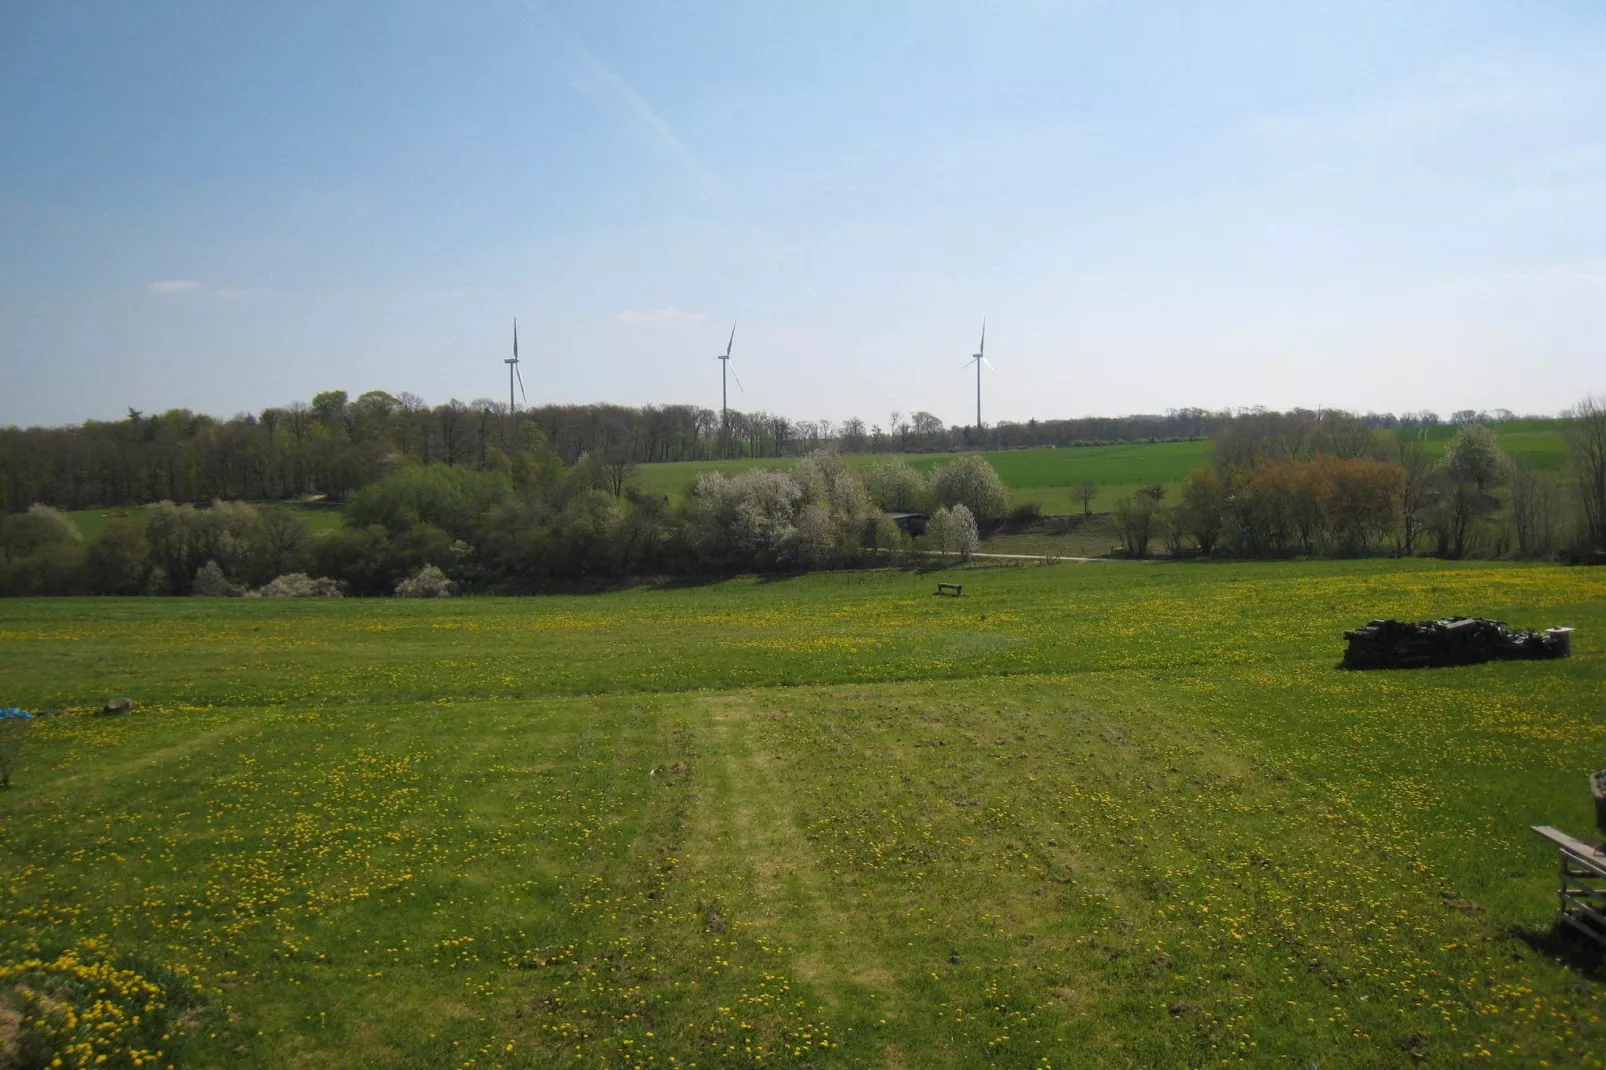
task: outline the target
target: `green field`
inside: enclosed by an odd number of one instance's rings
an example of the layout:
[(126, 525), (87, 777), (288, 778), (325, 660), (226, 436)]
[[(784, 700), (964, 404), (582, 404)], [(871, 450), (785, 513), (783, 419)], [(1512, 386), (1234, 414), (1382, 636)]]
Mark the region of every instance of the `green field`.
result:
[[(1370, 561), (1245, 564), (1101, 564), (963, 569), (964, 598), (934, 598), (932, 574), (889, 570), (545, 598), (307, 602), (181, 599), (0, 601), (0, 703), (78, 712), (34, 724), (14, 789), (0, 794), (0, 997), (16, 1005), (19, 984), (50, 993), (70, 1065), (127, 1065), (131, 1045), (153, 1066), (948, 1066), (1457, 1065), (1476, 1057), (1505, 1065), (1600, 1066), (1606, 1050), (1606, 988), (1596, 967), (1553, 932), (1555, 857), (1526, 827), (1547, 822), (1584, 835), (1593, 819), (1583, 775), (1606, 762), (1606, 573), (1546, 566)], [(1418, 618), (1454, 612), (1578, 626), (1573, 659), (1369, 675), (1337, 671), (1341, 631), (1380, 614)], [(119, 719), (86, 715), (111, 693), (135, 697), (139, 711)]]
[[(990, 451), (984, 453), (1019, 502), (1035, 502), (1051, 513), (1081, 512), (1081, 505), (1070, 498), (1071, 486), (1089, 477), (1099, 484), (1100, 494), (1093, 507), (1101, 511), (1139, 487), (1157, 482), (1176, 489), (1192, 469), (1208, 465), (1208, 442), (1207, 441)], [(639, 466), (638, 478), (644, 487), (678, 501), (701, 473), (715, 470), (729, 473), (756, 467), (789, 467), (797, 458), (760, 460), (672, 462)], [(926, 472), (953, 459), (954, 453), (893, 455)], [(883, 461), (889, 455), (847, 455), (848, 464), (861, 467)]]
[[(337, 529), (342, 525), (343, 509), (337, 502), (298, 502), (258, 501), (251, 503), (260, 508), (282, 509), (290, 511), (305, 522), (310, 531), (316, 534)], [(97, 539), (104, 531), (109, 520), (115, 516), (128, 516), (143, 520), (145, 509), (138, 506), (71, 511), (69, 515), (87, 541)]]
[[(1187, 442), (1136, 443), (1102, 446), (986, 451), (984, 455), (1011, 489), (1016, 502), (1035, 502), (1047, 513), (1079, 513), (1082, 506), (1071, 497), (1071, 488), (1085, 479), (1091, 479), (1101, 488), (1093, 509), (1106, 512), (1117, 501), (1140, 487), (1159, 483), (1170, 491), (1171, 501), (1190, 471), (1210, 465), (1210, 444), (1207, 439)], [(1508, 452), (1549, 470), (1559, 470), (1565, 461), (1565, 446), (1557, 420), (1530, 420), (1494, 425), (1502, 445)], [(755, 467), (788, 467), (796, 458), (760, 460), (675, 462), (640, 466), (638, 477), (643, 486), (677, 501), (702, 472), (714, 470), (733, 472)], [(953, 458), (953, 453), (896, 455), (925, 472)], [(1429, 444), (1441, 451), (1457, 429), (1447, 424), (1430, 429)], [(884, 456), (848, 455), (848, 463), (859, 466), (877, 463)]]

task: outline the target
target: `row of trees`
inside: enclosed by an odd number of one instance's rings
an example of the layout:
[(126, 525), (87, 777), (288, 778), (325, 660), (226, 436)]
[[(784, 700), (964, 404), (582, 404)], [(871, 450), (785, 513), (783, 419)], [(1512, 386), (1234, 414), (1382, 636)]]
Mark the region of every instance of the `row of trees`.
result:
[(1453, 559), (1475, 554), (1541, 556), (1564, 550), (1580, 553), (1606, 548), (1606, 405), (1587, 398), (1562, 423), (1568, 451), (1565, 468), (1553, 471), (1505, 454), (1491, 428), (1477, 422), (1463, 422), (1440, 455), (1434, 455), (1424, 428), (1402, 427), (1386, 433), (1349, 414), (1256, 414), (1233, 421), (1214, 435), (1214, 467), (1192, 472), (1176, 504), (1167, 508), (1161, 487), (1134, 494), (1117, 505), (1113, 518), (1128, 552), (1141, 557), (1158, 535), (1171, 550), (1258, 556), (1292, 553), (1361, 554), (1387, 548), (1407, 554), (1428, 550)]
[[(892, 412), (884, 426), (864, 421), (795, 420), (769, 413), (732, 411), (724, 422), (715, 410), (685, 405), (630, 407), (608, 405), (544, 406), (509, 414), (505, 404), (487, 399), (430, 406), (416, 395), (370, 391), (351, 399), (344, 391), (329, 391), (302, 402), (223, 420), (181, 409), (150, 415), (131, 409), (126, 419), (61, 428), (0, 428), (0, 510), (21, 511), (36, 502), (67, 509), (128, 505), (157, 500), (200, 503), (216, 499), (287, 499), (316, 493), (341, 501), (403, 463), (436, 463), (485, 470), (499, 463), (495, 457), (547, 445), (569, 465), (594, 454), (618, 465), (725, 457), (783, 457), (830, 448), (849, 453), (899, 453), (1196, 438), (1228, 432), (1242, 423), (1283, 417), (1254, 410), (1231, 413), (1188, 408), (1157, 415), (1002, 423), (984, 428), (948, 426), (929, 412)], [(1343, 416), (1356, 429), (1437, 423), (1434, 414)], [(1293, 413), (1285, 417), (1289, 427), (1334, 422), (1339, 414)]]
[(967, 555), (976, 543), (976, 518), (992, 523), (1003, 515), (1009, 498), (1000, 478), (979, 454), (961, 456), (928, 476), (895, 458), (871, 467), (863, 477), (829, 450), (811, 454), (787, 470), (751, 469), (736, 475), (704, 473), (678, 508), (615, 476), (595, 455), (569, 465), (550, 447), (501, 454), (485, 470), (437, 463), (405, 465), (350, 495), (339, 530), (314, 537), (292, 509), (219, 500), (203, 507), (166, 501), (145, 508), (143, 517), (111, 517), (102, 536), (87, 543), (67, 515), (42, 503), (0, 522), (0, 594), (322, 594), (338, 590), (358, 595), (439, 593), (447, 589), (523, 592), (584, 578), (822, 568), (907, 550), (911, 544), (890, 512), (937, 507), (944, 546)]

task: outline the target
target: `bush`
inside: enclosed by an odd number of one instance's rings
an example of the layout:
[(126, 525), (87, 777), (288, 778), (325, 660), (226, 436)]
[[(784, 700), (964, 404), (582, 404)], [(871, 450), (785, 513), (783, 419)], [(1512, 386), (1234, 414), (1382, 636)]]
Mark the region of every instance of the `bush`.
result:
[(996, 472), (981, 454), (967, 453), (956, 458), (953, 462), (938, 469), (933, 484), (934, 497), (941, 504), (950, 508), (963, 503), (978, 523), (991, 523), (1002, 517), (1008, 507), (1009, 497), (1008, 490)]
[(69, 516), (47, 505), (35, 504), (26, 512), (7, 516), (0, 525), (0, 547), (8, 560), (31, 556), (41, 550), (56, 546), (82, 543), (82, 535)]
[(475, 542), (484, 516), (512, 493), (512, 481), (506, 473), (491, 471), (481, 471), (438, 463), (425, 466), (406, 466), (353, 494), (347, 507), (347, 523), (356, 529), (378, 524), (392, 534), (404, 533), (422, 524), (445, 530), (453, 538)]
[(104, 532), (88, 549), (86, 565), (87, 583), (94, 593), (108, 595), (138, 595), (146, 589), (150, 568), (150, 547), (140, 523), (129, 517), (115, 517), (110, 519)]
[(195, 596), (212, 597), (238, 597), (244, 594), (244, 588), (229, 581), (222, 569), (215, 560), (209, 560), (196, 573), (191, 591)]
[(0, 557), (0, 595), (12, 596), (80, 594), (84, 589), (84, 568), (86, 552), (81, 536), (69, 516), (48, 506), (34, 505), (27, 513), (8, 515), (0, 525), (0, 546), (4, 552)]
[(427, 598), (450, 597), (454, 592), (454, 586), (452, 582), (440, 568), (434, 565), (427, 565), (412, 576), (397, 585), (395, 592), (398, 597), (417, 598)]
[(40, 547), (28, 556), (0, 562), (0, 596), (42, 596), (83, 594), (84, 589), (86, 550), (81, 542), (59, 542)]
[(1156, 524), (1159, 507), (1155, 499), (1141, 492), (1131, 495), (1117, 504), (1114, 514), (1115, 523), (1127, 554), (1132, 557), (1141, 558), (1148, 556), (1149, 546)]
[(1014, 507), (1009, 513), (1006, 525), (1009, 529), (1016, 531), (1025, 530), (1034, 524), (1041, 518), (1042, 512), (1041, 506), (1034, 502), (1025, 502)]
[(325, 577), (314, 578), (302, 573), (292, 573), (278, 577), (254, 593), (261, 597), (306, 598), (342, 598), (342, 593), (336, 581)]
[(447, 533), (432, 525), (421, 524), (408, 531), (393, 536), (378, 524), (360, 528), (345, 527), (314, 540), (311, 561), (314, 571), (343, 583), (354, 595), (381, 596), (393, 593), (396, 585), (428, 564), (447, 565), (454, 561), (453, 541)]

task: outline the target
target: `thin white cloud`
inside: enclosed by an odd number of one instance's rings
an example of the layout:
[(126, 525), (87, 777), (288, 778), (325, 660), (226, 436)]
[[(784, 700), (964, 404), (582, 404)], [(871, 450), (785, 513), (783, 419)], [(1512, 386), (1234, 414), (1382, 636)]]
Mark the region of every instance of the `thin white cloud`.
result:
[(634, 121), (633, 125), (652, 141), (676, 159), (709, 191), (718, 192), (722, 186), (720, 180), (689, 147), (667, 120), (614, 69), (596, 54), (582, 45), (567, 29), (554, 12), (534, 0), (526, 0), (524, 7), (554, 36), (559, 39), (579, 64), (576, 81), (585, 90), (623, 108)]
[(657, 309), (647, 310), (627, 309), (616, 314), (614, 318), (616, 322), (629, 326), (658, 325), (676, 325), (700, 322), (706, 318), (703, 313), (683, 310), (674, 306), (667, 306)]
[(154, 294), (172, 294), (186, 292), (197, 288), (201, 284), (192, 280), (158, 280), (148, 284), (147, 290)]

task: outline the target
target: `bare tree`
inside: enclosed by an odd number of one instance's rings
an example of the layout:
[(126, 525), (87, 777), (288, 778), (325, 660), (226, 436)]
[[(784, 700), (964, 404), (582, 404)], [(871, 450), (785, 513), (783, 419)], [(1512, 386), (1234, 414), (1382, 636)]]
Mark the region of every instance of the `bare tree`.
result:
[(1567, 441), (1570, 471), (1583, 529), (1581, 533), (1587, 544), (1594, 548), (1606, 548), (1606, 399), (1592, 396), (1584, 399), (1569, 413), (1565, 431)]
[(631, 462), (631, 450), (625, 444), (617, 444), (607, 448), (602, 455), (602, 467), (604, 482), (608, 490), (616, 497), (622, 497), (626, 485), (636, 472), (636, 466)]
[(1433, 490), (1432, 482), (1433, 462), (1426, 444), (1426, 429), (1401, 428), (1397, 436), (1398, 462), (1405, 472), (1400, 495), (1400, 548), (1407, 554), (1411, 554), (1424, 525)]
[(487, 463), (488, 453), (493, 437), (493, 429), (497, 427), (506, 408), (499, 403), (486, 398), (479, 398), (470, 403), (474, 416), (474, 425), (477, 437), (477, 454), (479, 467), (484, 468)]
[(1073, 488), (1073, 497), (1084, 507), (1084, 517), (1091, 517), (1090, 505), (1092, 501), (1096, 499), (1099, 493), (1098, 485), (1092, 479), (1084, 479)]
[(1511, 485), (1510, 514), (1521, 556), (1535, 556), (1554, 549), (1555, 544), (1558, 498), (1553, 479), (1524, 459), (1513, 462)]
[(445, 460), (448, 465), (458, 463), (466, 419), (466, 408), (463, 403), (454, 398), (446, 404), (439, 407), (437, 413), (441, 434), (441, 438), (446, 454)]

